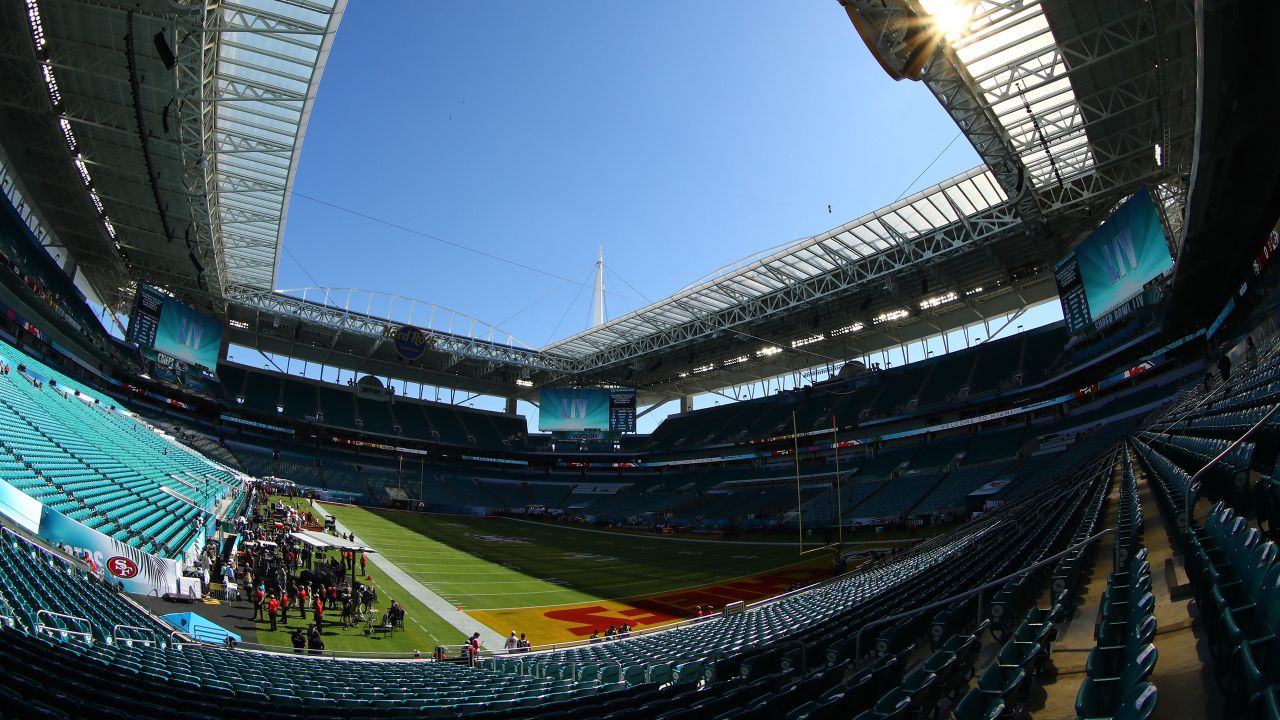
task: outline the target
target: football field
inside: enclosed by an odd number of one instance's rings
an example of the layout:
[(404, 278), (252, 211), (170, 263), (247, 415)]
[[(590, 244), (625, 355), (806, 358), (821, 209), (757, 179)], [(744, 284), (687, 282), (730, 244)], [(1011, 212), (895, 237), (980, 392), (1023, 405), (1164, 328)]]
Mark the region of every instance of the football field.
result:
[(823, 551), (801, 555), (796, 545), (771, 543), (737, 543), (629, 534), (512, 519), (432, 515), (393, 511), (372, 511), (352, 506), (324, 505), (341, 524), (422, 585), (503, 635), (513, 629), (535, 633), (539, 642), (570, 640), (625, 621), (637, 628), (663, 624), (692, 616), (697, 604), (718, 608), (734, 600), (754, 601), (784, 591), (793, 584), (811, 582), (829, 574), (830, 553)]

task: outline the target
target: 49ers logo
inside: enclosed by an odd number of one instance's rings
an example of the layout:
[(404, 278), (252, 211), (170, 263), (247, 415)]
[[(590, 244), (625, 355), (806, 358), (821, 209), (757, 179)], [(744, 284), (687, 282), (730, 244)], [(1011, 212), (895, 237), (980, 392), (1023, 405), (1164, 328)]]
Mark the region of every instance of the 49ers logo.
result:
[(116, 556), (109, 559), (106, 563), (106, 567), (110, 573), (117, 577), (128, 579), (135, 577), (139, 571), (137, 564), (133, 561), (126, 557), (120, 556)]

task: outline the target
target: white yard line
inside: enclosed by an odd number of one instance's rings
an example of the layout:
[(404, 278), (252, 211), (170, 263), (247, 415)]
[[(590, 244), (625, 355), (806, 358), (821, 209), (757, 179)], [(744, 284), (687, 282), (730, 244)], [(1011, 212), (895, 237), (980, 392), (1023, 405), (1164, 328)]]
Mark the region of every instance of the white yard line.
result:
[[(420, 622), (418, 618), (414, 616), (409, 616), (411, 621), (422, 630), (424, 634), (431, 638), (434, 643), (438, 644), (442, 644), (442, 641), (438, 638)], [(382, 591), (382, 595), (385, 596), (389, 594), (389, 590), (382, 587), (381, 584), (375, 580), (371, 582)]]
[[(488, 570), (482, 571), (456, 572), (441, 572), (432, 570), (428, 573), (433, 577), (464, 576), (492, 576), (496, 574), (492, 571)], [(425, 572), (427, 571), (409, 571), (411, 574)], [(401, 567), (412, 567), (401, 562)], [(521, 582), (527, 582), (526, 579)]]
[[(482, 623), (468, 615), (403, 571), (388, 559), (375, 552), (365, 556), (372, 564), (389, 578), (397, 583), (429, 609), (460, 632), (465, 637), (469, 637), (474, 633), (479, 632), (481, 643), (490, 650), (502, 649), (506, 639)], [(327, 518), (330, 514), (320, 505), (312, 500), (312, 505), (318, 516)], [(340, 533), (350, 532), (335, 518), (336, 527)], [(459, 643), (446, 643), (454, 645)]]
[[(372, 562), (450, 624), (469, 637), (472, 632), (480, 632), (482, 641), (488, 649), (502, 648), (506, 639), (465, 613), (404, 571), (385, 557), (376, 553), (368, 556)], [(492, 608), (472, 608), (485, 611), (547, 608), (586, 602), (619, 602), (631, 599), (655, 597), (745, 580), (759, 575), (790, 569), (810, 562), (804, 560), (775, 568), (730, 578), (714, 583), (703, 583), (669, 590), (659, 593), (598, 598), (531, 606)], [(786, 547), (783, 543), (730, 541), (706, 539), (693, 539), (631, 534), (569, 526), (561, 526), (514, 518), (501, 518), (507, 520), (548, 528), (560, 528), (595, 534), (609, 535), (619, 539), (656, 540), (692, 543), (712, 543), (722, 546), (753, 546)], [(844, 545), (879, 545), (912, 542), (912, 540), (850, 541)], [(572, 588), (564, 587), (545, 590), (525, 592), (521, 595), (540, 595), (561, 592), (580, 592)], [(509, 596), (510, 593), (468, 593), (472, 597)], [(449, 567), (449, 564), (427, 563), (411, 563), (404, 566), (427, 565), (431, 567)], [(638, 580), (614, 586), (618, 588), (649, 582), (648, 580)], [(322, 517), (330, 515), (319, 504), (311, 503)], [(412, 544), (406, 541), (385, 543), (386, 546)], [(674, 575), (672, 579), (684, 579), (689, 575)], [(339, 532), (348, 531), (339, 524)]]

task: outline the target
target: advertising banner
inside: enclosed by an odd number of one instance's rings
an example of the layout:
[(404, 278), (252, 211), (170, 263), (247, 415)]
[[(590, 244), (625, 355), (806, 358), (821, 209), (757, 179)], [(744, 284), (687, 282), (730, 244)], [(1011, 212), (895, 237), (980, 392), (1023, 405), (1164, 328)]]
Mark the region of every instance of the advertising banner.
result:
[(393, 344), (398, 354), (406, 360), (413, 361), (421, 358), (427, 349), (428, 339), (425, 333), (417, 327), (406, 325), (395, 329), (392, 333)]
[(155, 591), (161, 594), (173, 592), (193, 592), (199, 596), (199, 579), (182, 577), (177, 561), (158, 557), (127, 545), (45, 506), (43, 512), (38, 535), (46, 541), (58, 545), (73, 556), (82, 557), (87, 551), (101, 569), (103, 578), (113, 585), (122, 583), (126, 592), (144, 594)]
[(1260, 275), (1270, 262), (1272, 258), (1280, 249), (1280, 220), (1277, 220), (1274, 227), (1269, 233), (1258, 253), (1252, 267), (1254, 275)]
[(268, 424), (246, 419), (236, 416), (228, 414), (222, 414), (219, 418), (223, 421), (282, 433), (292, 435), (295, 431), (292, 429)]
[(29, 532), (38, 534), (43, 505), (39, 501), (14, 487), (0, 478), (0, 513)]
[(553, 440), (562, 441), (602, 441), (614, 438), (616, 434), (601, 430), (590, 430), (588, 431), (554, 431), (552, 434)]
[(146, 594), (154, 590), (161, 594), (189, 590), (194, 586), (194, 593), (199, 594), (199, 579), (181, 577), (180, 567), (175, 560), (160, 558), (120, 542), (48, 507), (4, 481), (0, 479), (0, 513), (15, 524), (53, 544), (60, 546), (71, 555), (81, 559), (87, 551), (101, 570), (103, 578), (112, 584), (123, 583), (126, 592)]
[(526, 466), (530, 463), (526, 460), (469, 455), (465, 454), (461, 457), (465, 460), (476, 462), (484, 462), (501, 464)]

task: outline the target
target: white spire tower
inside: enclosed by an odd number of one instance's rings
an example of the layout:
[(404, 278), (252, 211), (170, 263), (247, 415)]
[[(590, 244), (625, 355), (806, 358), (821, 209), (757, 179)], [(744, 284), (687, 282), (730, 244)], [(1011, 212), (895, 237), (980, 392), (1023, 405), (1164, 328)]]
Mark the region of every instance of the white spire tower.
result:
[(604, 271), (602, 246), (599, 246), (596, 267), (596, 274), (590, 320), (590, 327), (596, 327), (602, 325), (605, 321), (604, 286)]

